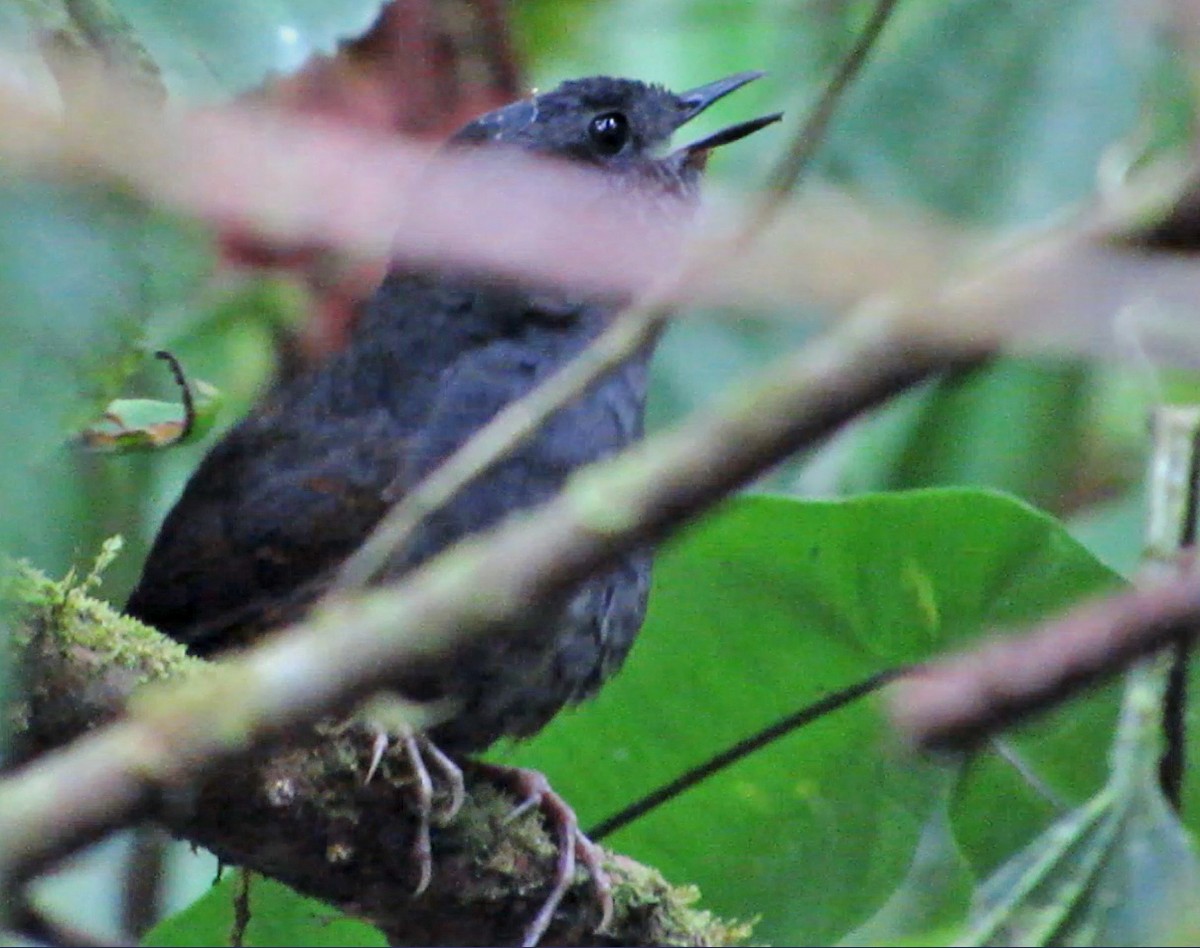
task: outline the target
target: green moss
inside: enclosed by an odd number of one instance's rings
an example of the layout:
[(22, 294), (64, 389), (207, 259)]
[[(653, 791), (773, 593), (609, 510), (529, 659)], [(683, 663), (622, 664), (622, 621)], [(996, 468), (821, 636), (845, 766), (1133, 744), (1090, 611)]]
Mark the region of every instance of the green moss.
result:
[(104, 570), (121, 550), (120, 537), (113, 537), (104, 544), (90, 571), (80, 579), (73, 569), (62, 580), (54, 580), (25, 563), (7, 563), (0, 581), (0, 597), (11, 604), (18, 619), (14, 626), (14, 642), (19, 647), (28, 647), (36, 636), (51, 640), (60, 651), (82, 648), (102, 658), (97, 668), (119, 667), (135, 672), (140, 683), (176, 678), (205, 666), (204, 662), (188, 656), (184, 647), (137, 620), (121, 614), (110, 605), (91, 596), (90, 591), (97, 585)]
[[(701, 894), (695, 886), (673, 886), (655, 869), (622, 857), (611, 857), (606, 866), (614, 880), (615, 917), (628, 925), (641, 924), (650, 919), (658, 930), (654, 934), (653, 943), (666, 946), (687, 945), (724, 946), (742, 944), (751, 934), (753, 923), (720, 919), (709, 912), (694, 907)], [(620, 926), (612, 934), (620, 941)]]
[[(654, 869), (624, 857), (608, 855), (605, 866), (613, 881), (614, 913), (614, 943), (630, 943), (624, 933), (644, 944), (647, 924), (654, 927), (652, 944), (721, 946), (742, 944), (751, 935), (752, 923), (720, 919), (709, 912), (694, 907), (700, 892), (693, 886), (672, 886)], [(555, 844), (546, 833), (541, 818), (535, 809), (515, 820), (509, 819), (514, 803), (511, 796), (481, 781), (471, 786), (472, 803), (457, 816), (455, 831), (476, 856), (478, 866), (497, 877), (496, 897), (512, 891), (514, 882), (529, 874), (523, 868), (532, 853), (549, 860), (555, 853)], [(589, 885), (585, 868), (578, 866), (576, 884)]]

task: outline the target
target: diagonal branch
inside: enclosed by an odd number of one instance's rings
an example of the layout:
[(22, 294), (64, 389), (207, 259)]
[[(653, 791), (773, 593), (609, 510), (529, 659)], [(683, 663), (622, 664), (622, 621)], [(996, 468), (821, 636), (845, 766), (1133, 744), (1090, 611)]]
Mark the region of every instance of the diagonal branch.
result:
[[(657, 540), (801, 447), (811, 444), (856, 414), (971, 353), (949, 352), (915, 342), (896, 315), (874, 309), (844, 323), (828, 336), (784, 361), (715, 411), (576, 477), (558, 498), (536, 511), (514, 518), (489, 534), (460, 544), (395, 586), (326, 602), (304, 622), (205, 673), (139, 694), (125, 717), (55, 753), (36, 759), (0, 785), (0, 851), (7, 859), (2, 875), (24, 877), (110, 829), (153, 814), (218, 852), (281, 873), (297, 856), (277, 840), (275, 848), (257, 845), (243, 851), (235, 840), (203, 832), (191, 825), (186, 789), (208, 774), (223, 773), (220, 801), (201, 795), (210, 818), (234, 823), (234, 814), (250, 809), (247, 825), (263, 824), (271, 798), (290, 798), (290, 788), (310, 786), (302, 752), (299, 775), (271, 782), (279, 793), (264, 795), (228, 776), (248, 769), (220, 769), (328, 715), (343, 713), (394, 678), (398, 669), (416, 658), (438, 653), (464, 637), (520, 626), (520, 620), (626, 549)], [(311, 894), (345, 905), (347, 877), (358, 876), (356, 909), (371, 918), (396, 916), (396, 847), (388, 847), (387, 871), (363, 877), (364, 865), (344, 866), (322, 845), (324, 877), (297, 880)], [(360, 825), (387, 825), (386, 814), (377, 807)], [(289, 846), (312, 845), (300, 821)]]
[(952, 750), (975, 746), (983, 739), (1124, 670), (1136, 659), (1176, 642), (1194, 640), (1200, 615), (1200, 575), (1188, 554), (1171, 570), (1156, 568), (1127, 591), (1094, 599), (1021, 635), (999, 637), (912, 671), (890, 687), (891, 716), (897, 728), (918, 746), (928, 749)]
[(557, 412), (658, 338), (674, 313), (675, 304), (688, 298), (690, 288), (706, 286), (713, 273), (730, 267), (779, 212), (782, 203), (802, 180), (820, 146), (842, 97), (862, 68), (896, 6), (897, 0), (879, 0), (866, 27), (832, 76), (770, 176), (770, 185), (730, 236), (704, 244), (621, 316), (575, 360), (537, 389), (506, 408), (441, 465), (431, 476), (400, 500), (340, 571), (337, 588), (353, 588), (367, 583), (392, 551), (402, 548), (427, 515), (449, 503), (468, 484), (521, 445)]
[[(411, 897), (417, 881), (409, 769), (387, 756), (372, 781), (365, 781), (372, 735), (344, 726), (321, 725), (303, 732), (285, 748), (263, 748), (186, 786), (164, 783), (147, 809), (178, 836), (211, 849), (223, 862), (247, 866), (375, 922), (394, 944), (508, 944), (522, 932), (552, 879), (556, 848), (535, 816), (509, 821), (514, 804), (472, 769), (466, 773), (470, 796), (457, 819), (435, 833), (433, 882), (419, 900)], [(213, 669), (186, 655), (178, 645), (84, 594), (86, 589), (29, 574), (21, 600), (26, 604), (22, 656), (31, 683), (18, 736), (25, 755), (51, 751), (66, 739), (120, 714), (133, 680), (182, 681)], [(624, 944), (731, 944), (745, 936), (744, 926), (732, 925), (690, 907), (694, 893), (669, 886), (655, 871), (613, 855), (608, 862), (620, 906), (606, 935)], [(551, 934), (556, 943), (597, 944), (595, 902), (585, 881), (563, 905)], [(65, 820), (73, 819), (84, 799), (97, 791), (88, 772), (54, 790)], [(35, 936), (46, 928), (36, 918), (19, 912), (16, 903), (13, 920)]]

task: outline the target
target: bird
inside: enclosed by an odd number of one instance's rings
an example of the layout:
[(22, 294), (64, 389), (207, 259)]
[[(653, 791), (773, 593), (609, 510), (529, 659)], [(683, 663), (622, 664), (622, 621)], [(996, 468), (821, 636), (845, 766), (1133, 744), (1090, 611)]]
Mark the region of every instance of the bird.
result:
[[(163, 520), (125, 611), (207, 658), (252, 644), (260, 635), (298, 619), (335, 584), (340, 569), (371, 534), (398, 497), (403, 497), (495, 415), (572, 360), (605, 330), (628, 300), (594, 291), (550, 288), (463, 270), (395, 261), (364, 308), (344, 348), (325, 362), (276, 386), (208, 451)], [(623, 555), (604, 572), (583, 582), (568, 598), (541, 611), (536, 627), (476, 641), (443, 658), (406, 670), (393, 684), (397, 696), (439, 710), (422, 732), (399, 735), (423, 791), (419, 809), (420, 892), (429, 881), (430, 767), (452, 788), (442, 819), (452, 818), (463, 795), (460, 761), (501, 739), (534, 735), (564, 707), (593, 695), (624, 663), (646, 613), (653, 553), (642, 548)], [(639, 80), (599, 76), (573, 80), (489, 112), (466, 124), (445, 146), (454, 152), (506, 148), (566, 161), (635, 196), (652, 214), (694, 207), (708, 153), (779, 120), (778, 113), (739, 123), (671, 151), (671, 134), (715, 102), (764, 74), (743, 72), (679, 93)], [(538, 432), (428, 517), (380, 573), (383, 579), (399, 578), (456, 542), (553, 497), (577, 469), (628, 448), (643, 436), (651, 342), (549, 420)], [(604, 921), (611, 906), (599, 858), (567, 805), (536, 772), (507, 768), (524, 800), (518, 810), (538, 805), (558, 832), (560, 855), (553, 889), (524, 933), (524, 944), (537, 944), (573, 877), (577, 852), (600, 891)], [(391, 739), (382, 732), (376, 742), (371, 772)]]

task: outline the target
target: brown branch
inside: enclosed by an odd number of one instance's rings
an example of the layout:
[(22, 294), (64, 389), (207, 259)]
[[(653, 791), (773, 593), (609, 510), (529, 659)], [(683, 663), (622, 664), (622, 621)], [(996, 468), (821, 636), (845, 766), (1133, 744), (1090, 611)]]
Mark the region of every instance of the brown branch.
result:
[(1194, 639), (1200, 619), (1200, 572), (1193, 570), (1190, 553), (1176, 572), (1168, 577), (1148, 576), (1130, 590), (1091, 601), (1024, 634), (998, 638), (973, 649), (914, 670), (891, 687), (890, 704), (894, 725), (915, 744), (925, 749), (954, 749), (974, 746), (989, 735), (1022, 720), (1126, 669), (1135, 659), (1176, 641)]
[[(274, 241), (334, 248), (370, 261), (389, 256), (424, 266), (449, 266), (621, 294), (640, 293), (678, 263), (678, 230), (655, 225), (593, 174), (529, 156), (477, 155), (450, 159), (423, 143), (264, 109), (236, 107), (184, 113), (152, 109), (104, 76), (88, 73), (77, 84), (87, 91), (66, 123), (48, 107), (0, 88), (0, 158), (5, 166), (130, 189), (148, 201)], [(930, 292), (975, 250), (975, 238), (956, 229), (937, 227), (912, 215), (891, 214), (848, 200), (816, 199), (803, 206), (782, 208), (766, 238), (755, 242), (735, 268), (741, 275), (697, 282), (686, 294), (714, 305), (767, 306), (804, 299), (845, 306), (877, 292)], [(729, 244), (727, 229), (718, 222), (702, 233), (700, 255), (710, 259)]]
[[(178, 836), (212, 850), (223, 862), (250, 867), (379, 924), (394, 944), (506, 944), (518, 939), (551, 879), (555, 848), (535, 815), (508, 823), (515, 802), (492, 787), (484, 777), (468, 769), (469, 799), (456, 821), (435, 830), (433, 882), (419, 900), (412, 897), (417, 867), (411, 856), (414, 826), (407, 766), (387, 758), (371, 783), (364, 783), (372, 736), (349, 727), (323, 725), (285, 748), (269, 747), (215, 769), (193, 785), (161, 783), (144, 808)], [(185, 656), (177, 645), (76, 591), (64, 594), (60, 585), (41, 580), (21, 637), (28, 691), (18, 735), (24, 756), (49, 753), (68, 739), (120, 714), (132, 681), (175, 681), (211, 671), (206, 664)], [(597, 907), (583, 876), (549, 933), (553, 943), (606, 944), (614, 936), (626, 945), (735, 943), (746, 930), (690, 907), (692, 892), (669, 886), (656, 872), (612, 853), (608, 857), (619, 906), (609, 933), (596, 937)], [(55, 800), (67, 822), (81, 799), (97, 789), (82, 782), (59, 786)]]
[[(639, 225), (643, 218), (589, 175), (534, 160), (437, 161), (426, 145), (264, 111), (233, 108), (183, 114), (151, 110), (101, 76), (81, 82), (92, 98), (74, 103), (70, 123), (39, 104), (0, 89), (0, 157), (6, 166), (128, 187), (147, 200), (220, 224), (236, 224), (267, 238), (329, 246), (373, 260), (389, 254), (422, 266), (444, 265), (623, 294), (643, 292), (677, 264), (679, 233)], [(794, 309), (797, 301), (838, 311), (879, 293), (919, 301), (908, 313), (914, 333), (939, 333), (954, 344), (1130, 357), (1127, 336), (1135, 329), (1157, 365), (1195, 363), (1190, 324), (1169, 314), (1187, 312), (1200, 289), (1200, 265), (1179, 255), (1151, 254), (1110, 238), (1127, 230), (1141, 190), (1156, 191), (1155, 180), (1131, 183), (1117, 215), (1094, 208), (1047, 232), (1004, 245), (989, 255), (978, 235), (825, 192), (780, 207), (766, 233), (741, 251), (737, 264), (687, 287), (683, 300), (702, 298), (705, 304)], [(727, 229), (716, 225), (695, 238), (699, 257), (712, 260), (731, 245)], [(1152, 314), (1137, 303), (1153, 298)]]
[(1197, 434), (1200, 429), (1200, 410), (1193, 406), (1160, 406), (1153, 415), (1153, 446), (1149, 464), (1145, 567), (1137, 588), (1090, 603), (1022, 635), (998, 639), (916, 670), (892, 688), (892, 717), (900, 729), (924, 748), (957, 748), (973, 746), (998, 731), (1065, 700), (1089, 686), (1126, 668), (1133, 660), (1166, 645), (1173, 645), (1177, 655), (1163, 717), (1168, 746), (1162, 762), (1164, 790), (1177, 805), (1183, 752), (1181, 697), (1172, 690), (1181, 687), (1182, 668), (1200, 619), (1200, 577), (1195, 568), (1197, 501)]
[[(171, 687), (146, 690), (123, 718), (60, 751), (38, 758), (0, 785), (0, 838), (4, 875), (26, 876), (113, 827), (152, 813), (224, 856), (272, 873), (317, 896), (339, 903), (352, 896), (359, 912), (388, 924), (400, 906), (408, 920), (429, 903), (397, 898), (397, 855), (407, 849), (403, 832), (382, 840), (372, 827), (393, 826), (397, 795), (388, 783), (359, 789), (357, 752), (347, 762), (345, 744), (325, 740), (275, 759), (265, 792), (254, 767), (229, 769), (191, 796), (202, 777), (323, 717), (343, 712), (395, 678), (398, 669), (466, 637), (521, 625), (520, 620), (626, 549), (658, 539), (802, 446), (810, 445), (864, 408), (947, 366), (958, 354), (924, 347), (909, 338), (900, 323), (875, 309), (786, 360), (720, 409), (577, 476), (558, 499), (436, 559), (397, 586), (325, 603), (304, 622), (210, 671)], [(319, 823), (317, 806), (322, 800), (351, 801), (345, 846), (339, 845), (333, 822)], [(290, 836), (261, 838), (266, 824), (290, 826)], [(447, 887), (460, 877), (443, 862), (437, 869)], [(259, 837), (230, 833), (233, 822), (239, 830), (258, 827)], [(314, 868), (312, 877), (296, 878), (300, 864)], [(96, 689), (70, 687), (77, 701)], [(55, 732), (79, 732), (82, 720)]]

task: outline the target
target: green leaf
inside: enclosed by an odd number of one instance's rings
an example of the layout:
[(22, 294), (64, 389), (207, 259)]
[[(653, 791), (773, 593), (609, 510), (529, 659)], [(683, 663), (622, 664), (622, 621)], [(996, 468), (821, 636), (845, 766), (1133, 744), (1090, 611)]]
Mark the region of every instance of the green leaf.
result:
[(23, 4), (26, 19), (0, 14), (0, 37), (23, 41), (31, 27), (53, 33), (70, 45), (90, 48), (135, 79), (163, 84), (172, 95), (195, 100), (226, 98), (258, 85), (272, 75), (293, 73), (315, 55), (336, 53), (339, 42), (363, 35), (375, 21), (385, 0), (256, 0), (252, 3), (229, 0), (66, 0), (39, 2), (28, 0)]
[[(560, 716), (541, 735), (497, 758), (543, 770), (588, 825), (799, 707), (896, 664), (922, 659), (991, 628), (1026, 622), (1118, 581), (1052, 519), (1011, 498), (975, 490), (933, 490), (824, 503), (763, 496), (738, 497), (662, 551), (656, 565), (650, 615), (626, 669), (591, 705)], [(770, 944), (822, 943), (837, 939), (885, 903), (910, 864), (940, 778), (936, 769), (899, 752), (873, 701), (841, 710), (752, 756), (617, 834), (611, 845), (660, 868), (675, 881), (700, 884), (707, 907), (733, 918), (763, 915), (754, 937)], [(1054, 816), (1054, 806), (1012, 766), (995, 755), (981, 755), (955, 802), (953, 821), (966, 859), (979, 874), (999, 863)], [(1100, 691), (1012, 737), (1012, 751), (1064, 800), (1081, 800), (1104, 780), (1103, 756), (1115, 706), (1112, 693)]]
[[(151, 399), (116, 399), (108, 404), (101, 419), (83, 430), (80, 440), (91, 450), (112, 453), (123, 453), (151, 450), (193, 442), (202, 438), (213, 426), (221, 401), (218, 390), (202, 381), (186, 379), (177, 363), (170, 356), (178, 384), (185, 389), (182, 402), (167, 402)], [(158, 356), (168, 355), (163, 350)]]
[(1192, 943), (1200, 928), (1196, 896), (1200, 888), (1200, 866), (1193, 842), (1164, 798), (1159, 787), (1158, 762), (1161, 745), (1161, 711), (1167, 666), (1161, 659), (1141, 666), (1129, 674), (1121, 727), (1113, 746), (1111, 778), (1101, 791), (1082, 806), (1064, 816), (996, 872), (982, 887), (966, 935), (956, 943), (968, 945), (1147, 945)]
[(112, 500), (91, 492), (102, 472), (84, 462), (73, 442), (74, 434), (120, 393), (142, 361), (139, 346), (145, 324), (158, 309), (188, 299), (203, 271), (195, 262), (206, 245), (195, 233), (123, 196), (85, 187), (61, 186), (0, 178), (0, 402), (5, 408), (0, 414), (0, 498), (31, 498), (31, 502), (11, 503), (0, 520), (0, 550), (26, 557), (51, 574), (64, 574), (75, 556), (91, 554), (105, 536), (122, 529), (120, 522), (110, 526), (96, 510), (114, 511)]
[(861, 425), (847, 430), (830, 453), (821, 454), (799, 481), (805, 490), (822, 493), (852, 493), (951, 485), (988, 487), (1013, 493), (1032, 503), (1050, 505), (1059, 501), (1077, 476), (1084, 435), (1089, 418), (1089, 369), (1081, 365), (1058, 365), (1021, 360), (1000, 360), (975, 371), (924, 386), (900, 397)]
[[(907, 943), (927, 945), (944, 943), (943, 939), (929, 938), (929, 932), (953, 930), (964, 915), (974, 888), (975, 877), (955, 842), (947, 804), (949, 792), (957, 775), (957, 769), (947, 768), (944, 783), (916, 845), (912, 863), (896, 890), (878, 912), (843, 938), (838, 945), (848, 946)], [(921, 941), (913, 941), (915, 936), (921, 936)]]
[(271, 75), (292, 73), (316, 54), (333, 54), (340, 41), (355, 38), (368, 31), (384, 3), (380, 0), (260, 0), (253, 3), (228, 0), (110, 0), (160, 68), (169, 93), (192, 99), (210, 99), (227, 97), (257, 85)]
[[(340, 948), (344, 946), (385, 946), (387, 940), (372, 926), (347, 916), (328, 905), (299, 895), (279, 882), (255, 874), (250, 881), (250, 920), (242, 943), (249, 948), (256, 946), (295, 946), (299, 948)], [(150, 948), (185, 948), (189, 946), (207, 946), (230, 945), (234, 924), (238, 873), (227, 873), (212, 889), (190, 906), (160, 923), (143, 938), (141, 944)]]

